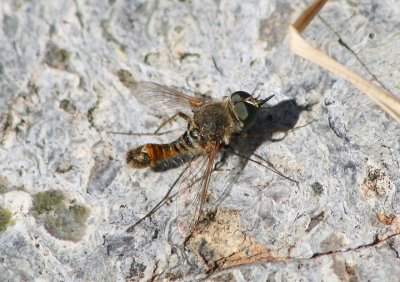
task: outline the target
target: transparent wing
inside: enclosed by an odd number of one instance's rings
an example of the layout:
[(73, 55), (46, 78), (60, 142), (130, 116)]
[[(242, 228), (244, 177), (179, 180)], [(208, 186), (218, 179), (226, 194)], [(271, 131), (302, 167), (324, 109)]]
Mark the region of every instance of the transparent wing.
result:
[(184, 237), (189, 236), (199, 219), (205, 203), (211, 175), (218, 150), (219, 144), (213, 144), (209, 145), (209, 153), (200, 156), (192, 161), (187, 169), (182, 176), (182, 180), (180, 184), (180, 191), (178, 195), (177, 206), (177, 210), (178, 218), (177, 218), (179, 230)]
[(198, 107), (202, 105), (208, 101), (206, 100), (192, 97), (172, 88), (155, 83), (149, 82), (139, 82), (129, 87), (132, 93), (139, 101), (153, 109), (169, 114), (176, 114), (177, 112), (190, 113), (191, 109)]

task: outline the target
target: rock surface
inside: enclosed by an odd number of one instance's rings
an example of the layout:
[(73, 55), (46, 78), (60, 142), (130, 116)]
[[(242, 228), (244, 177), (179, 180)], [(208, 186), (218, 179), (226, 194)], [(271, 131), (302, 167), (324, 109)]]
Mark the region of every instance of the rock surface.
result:
[[(0, 250), (0, 280), (112, 281), (133, 280), (199, 280), (207, 277), (217, 281), (327, 281), (394, 281), (400, 277), (400, 192), (400, 125), (349, 84), (292, 54), (288, 49), (287, 28), (306, 6), (305, 1), (46, 1), (3, 0), (0, 4)], [(262, 96), (277, 94), (268, 104), (277, 106), (260, 115), (258, 126), (269, 133), (250, 136), (236, 142), (238, 150), (248, 155), (253, 153), (266, 159), (285, 175), (296, 180), (297, 184), (278, 175), (258, 164), (230, 155), (212, 176), (205, 218), (187, 241), (182, 243), (176, 224), (175, 198), (129, 233), (125, 231), (160, 200), (178, 176), (181, 168), (157, 174), (148, 170), (132, 170), (125, 164), (125, 154), (129, 148), (149, 142), (173, 141), (186, 127), (182, 121), (172, 125), (173, 133), (157, 137), (117, 135), (109, 132), (153, 132), (167, 117), (140, 104), (132, 95), (119, 75), (123, 70), (135, 80), (152, 81), (220, 99), (230, 90), (252, 91), (259, 82)], [(340, 0), (329, 2), (305, 33), (307, 39), (334, 58), (395, 94), (400, 96), (400, 4), (394, 0)]]

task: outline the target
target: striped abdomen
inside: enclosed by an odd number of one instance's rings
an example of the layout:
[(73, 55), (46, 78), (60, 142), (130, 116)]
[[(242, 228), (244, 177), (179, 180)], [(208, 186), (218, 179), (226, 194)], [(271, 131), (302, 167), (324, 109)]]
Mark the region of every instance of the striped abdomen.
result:
[(130, 150), (128, 152), (126, 158), (127, 163), (133, 168), (144, 168), (149, 167), (155, 171), (162, 171), (177, 167), (181, 165), (189, 160), (201, 151), (202, 147), (199, 143), (198, 135), (191, 131), (187, 131), (175, 141), (168, 144), (146, 144)]

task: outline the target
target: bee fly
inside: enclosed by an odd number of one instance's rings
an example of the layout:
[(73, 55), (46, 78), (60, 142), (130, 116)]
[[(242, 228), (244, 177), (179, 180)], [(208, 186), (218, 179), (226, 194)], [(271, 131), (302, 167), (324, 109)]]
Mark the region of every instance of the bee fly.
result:
[(154, 83), (146, 82), (139, 82), (131, 88), (133, 95), (140, 101), (150, 107), (184, 118), (188, 122), (187, 129), (177, 140), (167, 144), (146, 144), (129, 150), (125, 159), (131, 168), (144, 168), (149, 167), (154, 171), (163, 171), (188, 163), (163, 200), (145, 216), (127, 230), (129, 233), (140, 222), (153, 213), (167, 198), (174, 185), (180, 185), (180, 194), (177, 201), (183, 200), (184, 204), (178, 206), (178, 211), (182, 216), (178, 217), (178, 225), (183, 235), (189, 235), (198, 221), (205, 202), (211, 174), (218, 151), (221, 147), (229, 144), (232, 137), (253, 124), (262, 105), (271, 99), (273, 95), (265, 99), (259, 99), (243, 91), (234, 92), (230, 97), (225, 97), (221, 100), (204, 100), (186, 95), (174, 89)]

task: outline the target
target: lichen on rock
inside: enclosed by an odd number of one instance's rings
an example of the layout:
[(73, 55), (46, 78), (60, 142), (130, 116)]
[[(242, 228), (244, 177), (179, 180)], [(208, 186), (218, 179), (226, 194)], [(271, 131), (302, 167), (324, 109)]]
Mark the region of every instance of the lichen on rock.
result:
[(53, 190), (37, 193), (34, 197), (32, 210), (33, 214), (40, 224), (42, 222), (46, 230), (53, 236), (62, 240), (74, 241), (75, 242), (81, 240), (85, 233), (86, 227), (86, 221), (89, 215), (89, 209), (82, 205), (74, 203), (70, 204), (66, 202), (65, 196), (59, 191)]
[(0, 208), (0, 233), (3, 232), (9, 227), (15, 224), (15, 222), (12, 218), (12, 216), (11, 212), (2, 208)]

